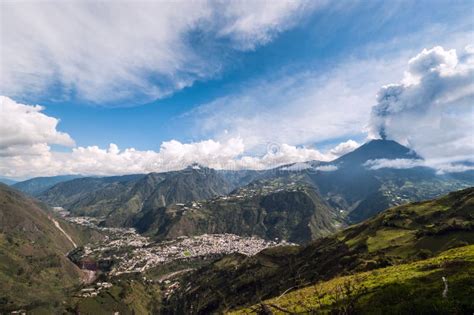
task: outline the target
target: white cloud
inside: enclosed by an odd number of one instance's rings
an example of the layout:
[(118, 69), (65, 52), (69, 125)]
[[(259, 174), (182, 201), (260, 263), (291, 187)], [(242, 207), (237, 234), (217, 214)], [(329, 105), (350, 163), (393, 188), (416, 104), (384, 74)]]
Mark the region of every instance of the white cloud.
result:
[(330, 158), (327, 154), (321, 153), (319, 150), (302, 147), (298, 147), (286, 144), (279, 145), (271, 144), (264, 155), (260, 156), (243, 156), (232, 162), (230, 169), (266, 169), (286, 164), (318, 160), (326, 161)]
[(221, 14), (224, 19), (228, 21), (218, 32), (219, 36), (230, 37), (237, 46), (241, 49), (254, 49), (256, 45), (266, 43), (272, 40), (277, 33), (289, 28), (297, 23), (305, 13), (312, 11), (316, 7), (323, 6), (327, 1), (322, 1), (231, 1), (224, 4), (221, 9)]
[(370, 169), (375, 170), (385, 168), (402, 169), (406, 169), (423, 166), (426, 166), (426, 161), (419, 159), (377, 159), (375, 160), (369, 160), (364, 163), (364, 166)]
[(408, 169), (418, 167), (426, 167), (434, 169), (438, 174), (451, 173), (463, 172), (471, 170), (474, 170), (474, 166), (472, 157), (464, 157), (464, 161), (469, 163), (452, 163), (448, 160), (444, 159), (422, 160), (423, 159), (383, 159), (369, 160), (363, 165), (369, 169), (376, 170), (385, 168), (400, 169)]
[(0, 156), (12, 156), (20, 154), (29, 155), (37, 155), (49, 150), (48, 144), (55, 144), (69, 146), (73, 146), (74, 142), (68, 134), (56, 130), (57, 124), (59, 123), (58, 119), (46, 115), (42, 113), (43, 107), (37, 105), (35, 106), (20, 104), (5, 96), (0, 96)]
[(291, 165), (287, 166), (281, 168), (282, 171), (295, 171), (297, 172), (305, 170), (314, 170), (324, 172), (328, 172), (335, 171), (339, 168), (335, 165), (325, 165), (313, 166), (309, 163), (303, 162), (299, 162)]
[(295, 171), (297, 172), (313, 168), (311, 164), (309, 163), (303, 162), (300, 162), (287, 166), (281, 168), (282, 171)]
[(358, 148), (361, 144), (355, 141), (350, 139), (349, 141), (343, 142), (339, 144), (329, 151), (329, 153), (333, 155), (335, 159), (336, 158), (343, 155), (353, 151)]
[[(317, 71), (308, 71), (269, 81), (259, 80), (249, 83), (233, 94), (217, 99), (190, 112), (196, 124), (193, 133), (220, 139), (239, 136), (244, 139), (246, 147), (257, 151), (271, 142), (295, 145), (309, 145), (316, 142), (351, 137), (365, 133), (364, 129), (373, 103), (374, 93), (384, 81), (394, 79), (403, 74), (400, 68), (403, 60), (355, 60), (350, 59), (340, 64), (323, 74)], [(356, 144), (350, 142), (346, 146), (347, 150)], [(334, 151), (334, 155), (340, 154)]]
[(319, 171), (326, 172), (336, 171), (339, 168), (335, 165), (320, 165), (322, 166), (318, 166), (314, 168)]
[[(160, 172), (182, 169), (194, 163), (217, 169), (266, 169), (293, 163), (287, 170), (312, 168), (318, 171), (333, 171), (338, 169), (335, 165), (319, 165), (312, 167), (307, 161), (329, 161), (358, 147), (358, 143), (351, 140), (339, 144), (325, 152), (321, 152), (315, 149), (284, 144), (269, 143), (264, 154), (251, 155), (242, 137), (230, 137), (220, 140), (212, 139), (189, 143), (184, 143), (174, 140), (163, 142), (159, 151), (142, 151), (131, 148), (121, 150), (113, 143), (106, 150), (97, 146), (73, 147), (70, 152), (53, 151), (49, 145), (73, 146), (74, 142), (69, 135), (57, 130), (58, 120), (42, 113), (43, 107), (20, 104), (6, 97), (0, 97), (0, 175), (17, 178), (66, 174), (103, 175), (113, 175), (137, 173)], [(419, 166), (431, 167), (441, 172), (458, 172), (473, 169), (472, 164), (453, 164), (450, 159), (426, 160), (383, 160), (367, 161), (366, 166), (371, 169), (390, 168), (409, 168)], [(472, 156), (461, 156), (459, 160), (472, 160)]]
[(401, 83), (384, 86), (379, 92), (377, 98), (378, 103), (373, 108), (369, 127), (370, 137), (386, 136), (403, 144), (408, 145), (426, 159), (455, 158), (461, 156), (474, 155), (474, 141), (472, 137), (474, 130), (474, 53), (468, 49), (458, 55), (455, 50), (447, 50), (438, 46), (431, 49), (425, 49), (409, 61), (408, 69)]
[[(2, 43), (0, 50), (0, 94), (16, 96), (45, 93), (49, 87), (54, 87), (56, 98), (58, 90), (66, 97), (73, 95), (85, 100), (100, 103), (119, 101), (142, 102), (162, 97), (192, 84), (196, 80), (208, 78), (221, 71), (223, 65), (216, 50), (220, 39), (230, 39), (236, 49), (247, 50), (266, 43), (279, 33), (293, 26), (300, 16), (306, 14), (318, 6), (314, 2), (283, 0), (277, 2), (271, 1), (235, 1), (228, 3), (217, 1), (180, 1), (176, 2), (158, 1), (103, 1), (99, 2), (83, 1), (5, 1), (0, 2), (2, 26), (0, 32)], [(192, 44), (189, 36), (193, 32), (202, 32), (207, 35), (201, 39), (209, 42)]]
[(222, 142), (208, 140), (192, 143), (182, 143), (175, 140), (163, 142), (159, 151), (141, 151), (130, 148), (121, 151), (115, 144), (110, 144), (109, 149), (102, 149), (96, 146), (72, 148), (72, 152), (52, 152), (48, 146), (41, 154), (33, 155), (20, 154), (13, 156), (6, 156), (0, 157), (0, 175), (12, 177), (43, 176), (62, 174), (109, 175), (156, 172), (161, 172), (182, 169), (194, 163), (217, 169), (266, 169), (289, 163), (323, 159), (325, 155), (314, 149), (299, 148), (283, 144), (279, 151), (270, 151), (262, 156), (254, 156), (244, 155), (244, 146), (241, 138), (232, 138)]
[[(239, 137), (232, 137), (219, 141), (213, 139), (189, 143), (184, 143), (174, 140), (163, 142), (159, 151), (142, 151), (131, 148), (121, 150), (114, 144), (110, 144), (108, 148), (104, 149), (97, 146), (79, 147), (73, 147), (70, 152), (60, 152), (52, 150), (50, 145), (74, 146), (74, 141), (69, 135), (57, 130), (58, 120), (42, 113), (43, 107), (20, 104), (6, 97), (0, 97), (0, 175), (14, 177), (45, 176), (63, 174), (110, 175), (155, 172), (159, 172), (182, 169), (194, 163), (217, 169), (266, 169), (286, 164), (318, 160), (327, 161), (333, 157), (333, 152), (322, 153), (318, 150), (304, 147), (298, 147), (286, 144), (269, 144), (265, 153), (259, 156), (249, 155), (243, 139)], [(349, 142), (338, 146), (347, 146)]]

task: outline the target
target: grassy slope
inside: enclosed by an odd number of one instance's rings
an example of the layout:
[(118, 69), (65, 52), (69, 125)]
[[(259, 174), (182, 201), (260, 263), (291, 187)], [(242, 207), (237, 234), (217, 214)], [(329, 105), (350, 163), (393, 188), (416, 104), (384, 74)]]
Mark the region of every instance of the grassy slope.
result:
[(450, 194), (436, 200), (414, 203), (389, 209), (370, 220), (342, 231), (332, 236), (318, 240), (305, 247), (299, 248), (278, 248), (264, 251), (255, 256), (246, 258), (225, 257), (226, 263), (219, 261), (204, 268), (182, 279), (182, 287), (187, 289), (178, 291), (169, 301), (168, 310), (179, 308), (183, 310), (199, 307), (199, 313), (215, 312), (250, 304), (279, 295), (290, 288), (328, 280), (344, 274), (367, 271), (379, 268), (406, 263), (430, 257), (451, 248), (474, 243), (474, 187)]
[[(263, 304), (275, 314), (285, 314), (285, 310), (292, 313), (329, 312), (337, 312), (349, 307), (354, 312), (366, 314), (407, 314), (412, 313), (423, 314), (458, 314), (471, 313), (474, 309), (474, 260), (474, 244), (446, 251), (436, 257), (416, 262), (389, 267), (347, 276), (339, 277), (294, 291), (279, 297), (267, 300), (255, 306), (231, 312), (231, 314), (255, 314), (261, 309)], [(447, 277), (449, 288), (446, 298), (441, 298), (444, 287), (442, 277)], [(350, 288), (353, 292), (349, 294), (345, 288)]]
[[(50, 312), (59, 308), (66, 296), (68, 291), (79, 285), (81, 273), (78, 268), (65, 257), (66, 253), (74, 247), (71, 243), (54, 225), (48, 217), (43, 205), (10, 188), (0, 185), (0, 312), (22, 308), (30, 310), (42, 310)], [(76, 230), (70, 225), (58, 219), (63, 228), (70, 233), (79, 245), (91, 235), (86, 230)]]
[(68, 310), (72, 313), (87, 315), (106, 314), (113, 314), (117, 312), (124, 315), (139, 314), (156, 314), (159, 308), (161, 299), (160, 294), (160, 289), (158, 284), (144, 284), (138, 276), (131, 275), (118, 279), (114, 279), (112, 287), (103, 291), (97, 297), (81, 298), (74, 298), (68, 302), (73, 306)]

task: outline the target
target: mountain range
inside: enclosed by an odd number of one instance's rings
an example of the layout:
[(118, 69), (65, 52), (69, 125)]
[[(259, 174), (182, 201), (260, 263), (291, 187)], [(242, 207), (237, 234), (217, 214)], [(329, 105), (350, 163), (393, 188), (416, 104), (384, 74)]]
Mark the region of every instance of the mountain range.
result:
[(334, 210), (330, 207), (313, 186), (291, 181), (288, 177), (255, 181), (248, 185), (237, 189), (225, 196), (218, 196), (211, 199), (178, 204), (168, 207), (146, 207), (133, 218), (129, 225), (136, 227), (138, 231), (160, 239), (171, 239), (181, 236), (201, 235), (207, 233), (230, 233), (247, 236), (255, 235), (268, 239), (286, 240), (300, 243), (308, 241), (335, 231), (340, 224), (342, 220)]
[[(310, 161), (306, 163), (291, 164), (263, 171), (221, 171), (194, 165), (180, 171), (107, 177), (87, 177), (61, 182), (39, 194), (38, 198), (51, 206), (61, 206), (75, 215), (95, 216), (103, 218), (103, 224), (109, 226), (131, 226), (160, 239), (184, 235), (192, 235), (202, 233), (230, 232), (242, 235), (254, 234), (272, 239), (276, 237), (304, 243), (327, 233), (344, 224), (360, 222), (389, 207), (409, 202), (433, 198), (449, 192), (474, 185), (474, 177), (467, 174), (463, 176), (443, 175), (428, 167), (414, 167), (406, 169), (384, 168), (373, 169), (367, 163), (381, 159), (401, 159), (420, 160), (421, 156), (392, 140), (373, 140), (331, 162)], [(298, 186), (297, 191), (292, 191), (291, 185)], [(199, 209), (191, 203), (199, 201)]]
[(231, 186), (217, 171), (209, 169), (197, 169), (190, 167), (185, 170), (165, 173), (156, 173), (97, 178), (81, 178), (58, 184), (37, 197), (50, 205), (64, 207), (75, 215), (99, 216), (104, 218), (104, 224), (114, 226), (122, 226), (135, 214), (145, 209), (164, 207), (177, 203), (210, 198), (230, 192)]
[(59, 183), (71, 180), (77, 178), (82, 177), (77, 175), (59, 175), (61, 176), (43, 177), (37, 177), (27, 180), (19, 182), (13, 183), (10, 185), (17, 189), (32, 196), (36, 196), (42, 193), (48, 189)]
[[(170, 296), (164, 313), (179, 313), (193, 310), (195, 314), (221, 313), (246, 305), (258, 304), (263, 300), (284, 295), (288, 291), (309, 286), (320, 281), (326, 281), (344, 275), (404, 264), (433, 257), (449, 249), (461, 247), (474, 243), (474, 189), (470, 188), (458, 192), (452, 193), (439, 199), (408, 204), (389, 209), (371, 219), (343, 230), (328, 237), (319, 239), (303, 247), (283, 246), (267, 249), (254, 256), (248, 257), (239, 254), (229, 255), (179, 279), (179, 289)], [(465, 305), (461, 306), (471, 310), (474, 306), (467, 292), (461, 292), (468, 285), (454, 276), (456, 272), (465, 272), (462, 279), (467, 282), (469, 270), (474, 270), (473, 260), (465, 266), (458, 257), (459, 264), (451, 267), (451, 277), (454, 289), (458, 285), (459, 297)], [(307, 296), (296, 296), (292, 307), (298, 307)], [(441, 277), (428, 280), (438, 282), (441, 289), (442, 285)], [(406, 285), (395, 281), (395, 285)], [(424, 285), (428, 286), (429, 281), (425, 281)], [(391, 303), (389, 298), (384, 303)]]
[[(46, 313), (74, 313), (95, 314), (119, 309), (121, 313), (204, 314), (229, 312), (242, 313), (337, 313), (345, 309), (355, 313), (372, 313), (380, 309), (396, 309), (398, 313), (457, 313), (472, 312), (472, 278), (474, 255), (474, 182), (469, 172), (455, 175), (441, 174), (425, 166), (405, 169), (384, 168), (372, 169), (367, 161), (382, 159), (422, 159), (416, 153), (393, 141), (379, 140), (370, 142), (331, 162), (311, 161), (286, 165), (263, 171), (221, 171), (194, 165), (180, 171), (105, 177), (82, 177), (61, 181), (37, 195), (38, 200), (12, 187), (0, 185), (0, 313), (22, 309)], [(164, 265), (159, 265), (143, 272), (110, 277), (99, 273), (100, 281), (110, 281), (112, 287), (87, 298), (76, 295), (84, 288), (85, 272), (70, 262), (66, 255), (77, 246), (87, 253), (87, 245), (105, 237), (97, 231), (64, 221), (49, 207), (63, 207), (74, 216), (94, 216), (102, 227), (132, 227), (152, 242), (175, 240), (183, 236), (230, 233), (245, 236), (258, 236), (267, 240), (293, 242), (268, 248), (253, 256), (236, 253), (189, 260), (185, 257)], [(447, 299), (438, 301), (442, 287), (441, 276), (449, 278), (450, 294)], [(121, 249), (113, 253), (127, 256), (130, 249)]]

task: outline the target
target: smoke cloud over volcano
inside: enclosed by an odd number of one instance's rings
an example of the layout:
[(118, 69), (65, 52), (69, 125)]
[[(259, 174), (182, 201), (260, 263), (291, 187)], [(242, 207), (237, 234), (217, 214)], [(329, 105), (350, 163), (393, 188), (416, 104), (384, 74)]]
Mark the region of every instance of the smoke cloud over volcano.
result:
[(471, 155), (474, 151), (474, 144), (472, 140), (472, 127), (474, 96), (474, 47), (468, 47), (459, 54), (454, 49), (446, 50), (442, 47), (438, 46), (431, 49), (425, 49), (409, 61), (407, 70), (403, 79), (400, 83), (387, 85), (381, 88), (377, 96), (377, 103), (372, 109), (369, 125), (369, 136), (373, 138), (389, 138), (410, 146), (425, 157), (439, 157), (447, 154), (461, 158)]

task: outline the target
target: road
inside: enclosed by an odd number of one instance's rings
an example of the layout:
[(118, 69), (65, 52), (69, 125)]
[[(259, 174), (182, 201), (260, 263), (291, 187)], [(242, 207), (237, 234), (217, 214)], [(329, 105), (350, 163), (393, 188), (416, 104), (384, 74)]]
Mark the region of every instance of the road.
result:
[(62, 228), (57, 220), (52, 217), (50, 217), (51, 220), (59, 231), (61, 231), (72, 244), (73, 244), (74, 248), (77, 248), (77, 245), (67, 232)]

